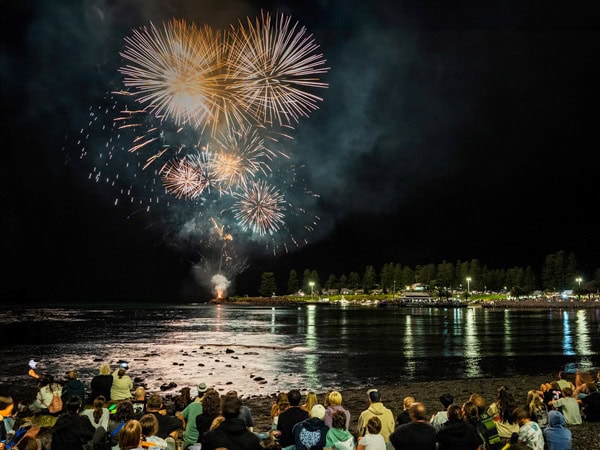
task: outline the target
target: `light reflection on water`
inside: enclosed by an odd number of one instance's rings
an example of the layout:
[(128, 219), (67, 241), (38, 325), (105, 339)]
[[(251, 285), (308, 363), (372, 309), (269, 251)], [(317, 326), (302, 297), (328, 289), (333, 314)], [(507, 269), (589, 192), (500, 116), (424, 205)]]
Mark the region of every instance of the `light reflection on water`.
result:
[(143, 378), (152, 391), (173, 380), (179, 387), (194, 386), (201, 380), (222, 390), (233, 388), (247, 395), (268, 394), (296, 387), (304, 389), (323, 390), (372, 384), (471, 377), (503, 376), (557, 372), (569, 361), (587, 368), (599, 366), (599, 332), (600, 315), (597, 310), (493, 310), (478, 308), (405, 308), (337, 307), (333, 305), (308, 305), (300, 307), (253, 307), (230, 305), (204, 305), (152, 306), (82, 309), (61, 308), (5, 310), (0, 313), (0, 332), (16, 344), (1, 346), (0, 355), (3, 366), (0, 381), (25, 376), (30, 357), (38, 360), (48, 372), (61, 375), (73, 366), (79, 369), (81, 379), (90, 380), (103, 360), (115, 364), (120, 358), (130, 361), (130, 375)]

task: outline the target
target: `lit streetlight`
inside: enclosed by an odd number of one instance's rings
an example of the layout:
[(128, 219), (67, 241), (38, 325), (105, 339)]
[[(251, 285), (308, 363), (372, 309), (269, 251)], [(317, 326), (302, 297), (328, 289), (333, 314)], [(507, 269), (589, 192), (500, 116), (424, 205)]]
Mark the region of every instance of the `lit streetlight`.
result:
[(309, 285), (311, 289), (311, 298), (313, 298), (314, 294), (314, 288), (315, 282), (313, 281), (309, 281)]
[(393, 295), (392, 299), (396, 298), (395, 297), (396, 282), (394, 279), (393, 284)]
[(467, 285), (467, 294), (470, 294), (470, 287), (471, 277), (466, 277)]
[(577, 277), (575, 281), (578, 283), (578, 290), (577, 295), (578, 293), (578, 299), (580, 299), (581, 293), (581, 287), (582, 277)]

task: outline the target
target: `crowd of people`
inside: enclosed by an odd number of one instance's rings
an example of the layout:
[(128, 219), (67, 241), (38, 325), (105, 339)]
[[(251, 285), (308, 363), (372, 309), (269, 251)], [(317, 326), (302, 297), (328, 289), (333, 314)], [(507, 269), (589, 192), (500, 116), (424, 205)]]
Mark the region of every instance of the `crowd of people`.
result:
[[(256, 430), (252, 412), (235, 390), (222, 394), (205, 383), (197, 385), (197, 396), (192, 397), (190, 387), (182, 388), (179, 396), (167, 402), (160, 393), (147, 393), (143, 386), (134, 386), (126, 362), (120, 362), (112, 372), (108, 364), (102, 364), (88, 387), (79, 379), (75, 370), (68, 371), (64, 380), (59, 382), (49, 375), (35, 375), (40, 387), (32, 402), (15, 401), (8, 392), (0, 392), (0, 449), (33, 450), (132, 450), (136, 449), (213, 450), (323, 450), (497, 450), (518, 449), (547, 450), (572, 450), (570, 427), (583, 423), (600, 421), (600, 371), (595, 380), (589, 372), (578, 372), (572, 382), (560, 372), (557, 379), (528, 391), (527, 399), (516, 399), (508, 387), (500, 386), (496, 398), (489, 403), (479, 393), (472, 393), (466, 402), (458, 405), (451, 393), (443, 393), (439, 396), (440, 408), (429, 415), (424, 404), (413, 397), (402, 399), (403, 410), (396, 415), (384, 404), (380, 390), (370, 389), (366, 392), (365, 407), (355, 419), (344, 405), (341, 392), (333, 390), (319, 396), (312, 391), (303, 396), (299, 389), (279, 393), (271, 408), (268, 429)], [(50, 418), (50, 423), (40, 427), (40, 417)]]

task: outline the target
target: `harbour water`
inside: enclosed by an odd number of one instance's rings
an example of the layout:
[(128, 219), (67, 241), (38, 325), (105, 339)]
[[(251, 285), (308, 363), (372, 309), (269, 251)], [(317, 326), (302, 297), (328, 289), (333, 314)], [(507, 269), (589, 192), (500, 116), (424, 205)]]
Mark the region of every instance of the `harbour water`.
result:
[(236, 389), (245, 395), (271, 394), (294, 387), (321, 392), (330, 389), (415, 381), (554, 373), (570, 362), (581, 368), (600, 367), (600, 309), (567, 310), (524, 310), (469, 308), (389, 308), (325, 305), (304, 305), (299, 307), (187, 304), (183, 305), (114, 305), (70, 307), (4, 309), (0, 313), (0, 332), (6, 341), (0, 349), (0, 381), (9, 382), (27, 378), (28, 361), (32, 358), (39, 362), (39, 370), (63, 378), (66, 370), (77, 368), (81, 379), (88, 382), (105, 360), (115, 367), (118, 360), (128, 360), (130, 376), (140, 379), (153, 391), (170, 382), (177, 383), (174, 392), (185, 386), (195, 387), (201, 380), (222, 390)]

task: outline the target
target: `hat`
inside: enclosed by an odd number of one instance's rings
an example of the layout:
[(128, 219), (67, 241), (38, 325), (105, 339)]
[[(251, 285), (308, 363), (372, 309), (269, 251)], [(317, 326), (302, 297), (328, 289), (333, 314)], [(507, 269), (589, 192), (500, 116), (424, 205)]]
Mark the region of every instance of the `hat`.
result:
[(320, 404), (315, 404), (312, 408), (310, 412), (310, 417), (313, 418), (317, 418), (323, 420), (325, 416), (326, 411), (324, 406)]
[(203, 382), (198, 385), (198, 391), (199, 393), (203, 393), (207, 391), (208, 387), (207, 387), (206, 383)]
[(36, 367), (38, 363), (33, 359), (32, 358), (29, 362), (29, 367), (32, 369), (36, 369)]

